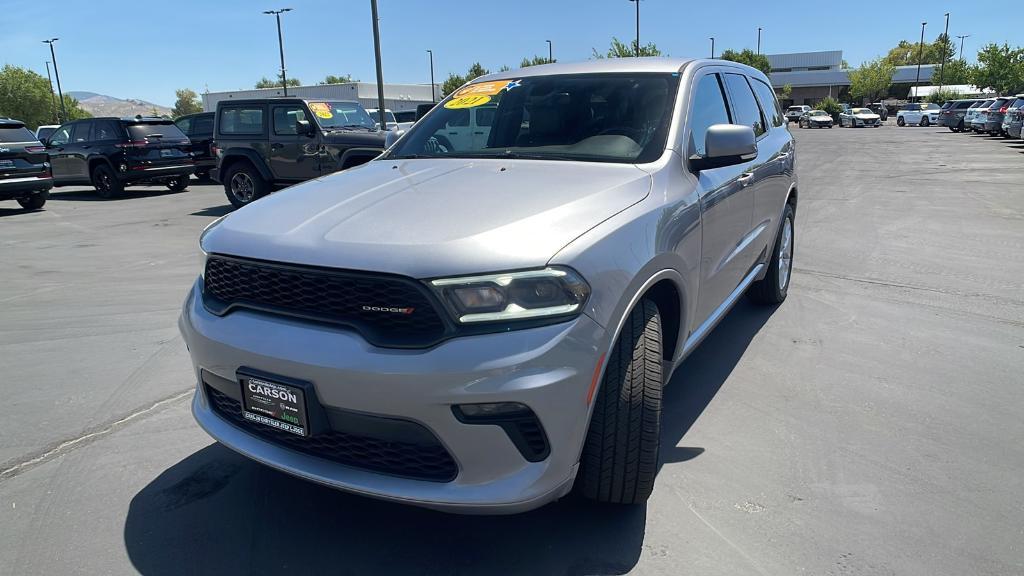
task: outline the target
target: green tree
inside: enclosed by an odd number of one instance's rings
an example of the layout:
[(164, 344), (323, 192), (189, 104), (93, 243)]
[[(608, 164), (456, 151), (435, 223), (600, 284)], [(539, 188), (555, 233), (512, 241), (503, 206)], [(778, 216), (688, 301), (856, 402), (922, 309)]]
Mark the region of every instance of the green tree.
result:
[(176, 99), (174, 106), (171, 113), (173, 118), (177, 118), (181, 116), (202, 112), (202, 106), (196, 93), (190, 89), (180, 89), (175, 91)]
[(814, 108), (818, 110), (823, 110), (830, 114), (835, 122), (839, 122), (839, 115), (842, 111), (842, 107), (837, 100), (831, 97), (827, 97), (815, 105)]
[(977, 55), (978, 64), (972, 68), (971, 78), (974, 85), (980, 88), (991, 88), (999, 94), (1013, 94), (1024, 90), (1024, 48), (1012, 48), (1007, 44), (999, 45), (992, 43), (982, 48)]
[(965, 60), (957, 59), (946, 61), (940, 78), (939, 74), (933, 74), (931, 81), (933, 85), (939, 85), (941, 80), (942, 85), (962, 85), (971, 83), (971, 68)]
[[(58, 102), (55, 109), (48, 80), (34, 71), (10, 65), (4, 65), (0, 72), (0, 115), (20, 120), (33, 129), (42, 124), (55, 124), (60, 108)], [(64, 94), (64, 102), (67, 113), (67, 120), (90, 117), (89, 113), (81, 108), (77, 100)]]
[[(275, 80), (271, 80), (265, 77), (262, 78), (253, 86), (258, 89), (276, 88), (283, 86), (279, 74)], [(287, 78), (287, 86), (301, 86), (301, 81), (296, 78)]]
[(481, 76), (490, 74), (490, 71), (483, 67), (479, 62), (475, 62), (468, 70), (465, 78), (467, 82)]
[(448, 78), (442, 83), (441, 87), (442, 95), (445, 96), (456, 90), (464, 84), (480, 76), (490, 74), (490, 71), (485, 68), (477, 61), (468, 70), (465, 76), (450, 73)]
[(787, 100), (791, 98), (792, 94), (792, 86), (787, 83), (782, 88), (778, 93), (778, 98), (781, 100)]
[(524, 68), (526, 67), (547, 64), (557, 62), (557, 59), (550, 60), (547, 58), (535, 55), (531, 58), (526, 58), (524, 57), (520, 63), (520, 68)]
[(771, 69), (770, 63), (767, 57), (763, 54), (757, 54), (748, 48), (738, 52), (731, 49), (725, 50), (721, 55), (721, 59), (742, 63), (755, 68), (761, 71), (766, 75), (770, 73)]
[(878, 58), (860, 66), (860, 67), (849, 72), (850, 82), (849, 94), (853, 98), (861, 101), (866, 100), (871, 102), (888, 91), (895, 69), (894, 65), (883, 58)]
[[(592, 50), (592, 58), (599, 59), (606, 58), (624, 58), (637, 56), (637, 43), (635, 39), (628, 44), (622, 42), (615, 37), (613, 37), (609, 48), (606, 54), (599, 54), (595, 47)], [(639, 47), (639, 56), (643, 57), (656, 56), (663, 56), (660, 50), (653, 42)]]
[(928, 102), (939, 104), (941, 105), (947, 101), (963, 98), (963, 94), (958, 91), (951, 90), (948, 88), (941, 88), (943, 89), (936, 90), (930, 93), (925, 99)]
[(944, 55), (947, 62), (954, 57), (956, 53), (953, 45), (945, 34), (939, 34), (935, 41), (921, 45), (917, 42), (902, 40), (894, 48), (890, 49), (884, 59), (895, 66), (908, 65), (918, 64), (919, 56), (922, 64), (941, 64)]
[[(317, 83), (320, 85), (340, 84), (358, 82), (360, 81), (357, 79), (353, 79), (350, 74), (346, 74), (343, 76), (327, 75), (324, 80)], [(289, 85), (293, 85), (290, 82)]]

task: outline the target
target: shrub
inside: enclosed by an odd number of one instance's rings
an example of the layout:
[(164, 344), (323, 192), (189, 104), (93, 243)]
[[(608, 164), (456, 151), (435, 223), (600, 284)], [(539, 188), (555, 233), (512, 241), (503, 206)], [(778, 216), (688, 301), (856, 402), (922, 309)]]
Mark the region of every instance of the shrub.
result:
[(827, 97), (813, 107), (818, 110), (823, 110), (829, 113), (832, 117), (834, 122), (839, 122), (839, 115), (842, 111), (842, 107), (838, 101), (831, 97)]

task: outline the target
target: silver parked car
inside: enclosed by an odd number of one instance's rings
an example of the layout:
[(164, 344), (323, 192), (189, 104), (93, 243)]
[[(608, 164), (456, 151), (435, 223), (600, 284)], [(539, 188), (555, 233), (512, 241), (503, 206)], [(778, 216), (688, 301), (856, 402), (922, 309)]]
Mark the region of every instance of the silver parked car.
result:
[[(574, 485), (590, 499), (620, 503), (642, 502), (650, 496), (658, 466), (663, 387), (681, 363), (744, 294), (767, 305), (783, 302), (790, 286), (797, 191), (794, 142), (766, 76), (753, 68), (721, 60), (630, 58), (539, 66), (480, 77), (442, 101), (375, 161), (267, 196), (213, 223), (200, 236), (206, 266), (185, 301), (179, 322), (198, 380), (192, 412), (207, 433), (241, 454), (290, 474), (354, 493), (451, 511), (505, 513), (529, 510), (566, 495)], [(495, 109), (487, 138), (456, 145), (445, 136), (464, 111), (483, 106)]]
[(804, 128), (832, 128), (833, 124), (833, 120), (831, 116), (828, 112), (821, 110), (812, 110), (802, 115), (799, 122), (799, 127)]

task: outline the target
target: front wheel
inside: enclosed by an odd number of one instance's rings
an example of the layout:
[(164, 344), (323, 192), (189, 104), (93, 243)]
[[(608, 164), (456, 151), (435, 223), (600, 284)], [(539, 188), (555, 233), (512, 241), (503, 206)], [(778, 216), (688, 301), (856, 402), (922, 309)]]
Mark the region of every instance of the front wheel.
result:
[(185, 190), (188, 186), (188, 176), (182, 177), (177, 177), (167, 181), (167, 186), (171, 191), (176, 192), (180, 192)]
[(32, 194), (32, 195), (26, 198), (19, 198), (17, 201), (23, 209), (31, 211), (41, 209), (46, 202), (49, 195), (49, 191), (41, 191)]
[(608, 356), (605, 373), (594, 401), (593, 411), (582, 455), (576, 486), (586, 498), (608, 503), (633, 504), (646, 501), (652, 492), (658, 465), (661, 421), (663, 377), (662, 366), (662, 334), (659, 309), (652, 300), (644, 298), (631, 311), (612, 350)]
[(929, 118), (926, 116), (922, 116), (919, 126), (924, 127), (928, 127), (929, 125)]
[(901, 127), (905, 126), (906, 123), (903, 117), (899, 117), (898, 119), (897, 117), (897, 124), (900, 128)]
[(123, 191), (123, 185), (117, 178), (112, 168), (106, 164), (99, 164), (92, 170), (91, 177), (91, 181), (99, 196), (104, 199), (110, 199), (115, 197)]
[(781, 223), (772, 254), (768, 264), (768, 271), (763, 279), (754, 283), (747, 292), (748, 297), (753, 301), (764, 304), (779, 304), (786, 299), (791, 278), (793, 253), (795, 237), (794, 230), (794, 212), (791, 205), (787, 204), (784, 210)]

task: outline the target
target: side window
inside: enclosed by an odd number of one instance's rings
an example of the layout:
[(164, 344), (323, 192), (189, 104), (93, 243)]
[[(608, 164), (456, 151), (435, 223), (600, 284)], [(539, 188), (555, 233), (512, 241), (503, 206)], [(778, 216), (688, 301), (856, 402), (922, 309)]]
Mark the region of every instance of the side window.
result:
[(451, 119), (447, 121), (447, 127), (465, 127), (470, 125), (470, 110), (465, 108), (458, 111), (456, 115)]
[(702, 157), (705, 153), (705, 139), (708, 128), (716, 124), (729, 124), (730, 120), (718, 74), (708, 74), (700, 79), (695, 89), (691, 109), (687, 119), (690, 124), (690, 147), (691, 155), (695, 154)]
[(212, 115), (202, 115), (194, 118), (191, 135), (206, 136), (212, 135), (214, 127), (214, 120)]
[(72, 143), (82, 143), (90, 141), (90, 131), (92, 123), (87, 121), (85, 122), (79, 122), (74, 125), (72, 132), (72, 137), (71, 139)]
[(264, 131), (264, 120), (263, 109), (259, 107), (223, 107), (220, 113), (220, 131), (222, 134), (237, 135), (262, 135)]
[(191, 130), (192, 126), (193, 118), (184, 118), (176, 121), (175, 123), (181, 131), (187, 135), (191, 135)]
[[(783, 115), (781, 109), (774, 92), (767, 84), (756, 78), (752, 78), (751, 83), (758, 98), (767, 123), (774, 127), (779, 127), (783, 125)], [(805, 114), (810, 109), (804, 109)]]
[(96, 141), (111, 140), (115, 140), (120, 139), (123, 135), (118, 122), (107, 120), (98, 120), (93, 122), (93, 127), (92, 140)]
[(482, 127), (488, 127), (492, 126), (496, 111), (496, 107), (490, 106), (492, 107), (480, 107), (475, 109), (476, 121), (476, 125)]
[(275, 135), (294, 135), (298, 133), (296, 126), (297, 121), (306, 121), (306, 116), (303, 108), (297, 105), (279, 106), (273, 108), (273, 126)]
[(68, 144), (71, 139), (71, 132), (72, 126), (65, 125), (57, 129), (51, 136), (49, 140), (49, 144), (59, 146)]
[(745, 76), (739, 74), (725, 73), (724, 77), (731, 99), (735, 124), (751, 126), (757, 136), (764, 134), (765, 129), (760, 110)]

